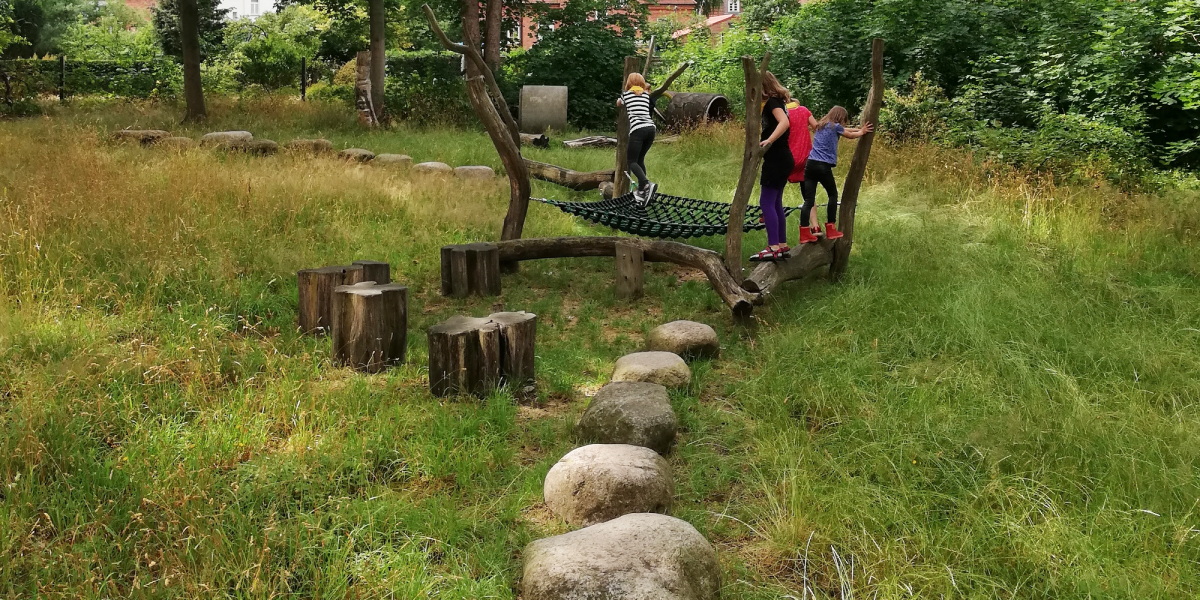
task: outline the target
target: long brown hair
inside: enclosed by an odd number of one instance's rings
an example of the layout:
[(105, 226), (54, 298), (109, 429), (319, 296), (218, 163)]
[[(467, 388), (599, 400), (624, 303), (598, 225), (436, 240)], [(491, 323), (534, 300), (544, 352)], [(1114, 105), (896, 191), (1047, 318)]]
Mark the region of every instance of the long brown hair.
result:
[(786, 103), (792, 100), (790, 93), (786, 88), (782, 86), (776, 77), (769, 71), (765, 73), (762, 84), (764, 98), (777, 98), (782, 100)]
[(835, 106), (816, 124), (816, 130), (821, 130), (832, 123), (837, 123), (846, 126), (848, 123), (848, 113), (845, 108), (839, 106)]
[(629, 91), (632, 87), (636, 86), (642, 88), (643, 92), (648, 88), (648, 85), (642, 74), (633, 71), (628, 77), (625, 83), (625, 91)]

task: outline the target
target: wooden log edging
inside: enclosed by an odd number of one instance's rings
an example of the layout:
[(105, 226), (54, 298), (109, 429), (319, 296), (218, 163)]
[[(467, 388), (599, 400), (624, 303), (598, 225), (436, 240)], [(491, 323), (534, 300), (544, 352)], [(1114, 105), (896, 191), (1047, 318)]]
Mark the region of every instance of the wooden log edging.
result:
[(551, 164), (525, 159), (525, 163), (532, 178), (550, 182), (577, 191), (590, 191), (598, 189), (601, 183), (612, 181), (615, 174), (613, 169), (589, 172), (581, 172), (568, 169)]
[(804, 278), (817, 269), (832, 263), (834, 242), (822, 239), (817, 242), (805, 244), (791, 251), (792, 257), (782, 261), (759, 263), (741, 286), (749, 292), (760, 294), (760, 302), (783, 282)]
[(743, 289), (726, 270), (721, 256), (716, 252), (677, 242), (611, 236), (607, 237), (580, 237), (534, 238), (503, 241), (494, 243), (499, 250), (501, 262), (514, 262), (543, 259), (589, 257), (616, 257), (617, 242), (642, 249), (645, 261), (656, 262), (666, 262), (699, 269), (705, 273), (714, 290), (730, 308), (735, 320), (749, 319), (753, 311), (753, 306), (761, 301), (760, 295)]

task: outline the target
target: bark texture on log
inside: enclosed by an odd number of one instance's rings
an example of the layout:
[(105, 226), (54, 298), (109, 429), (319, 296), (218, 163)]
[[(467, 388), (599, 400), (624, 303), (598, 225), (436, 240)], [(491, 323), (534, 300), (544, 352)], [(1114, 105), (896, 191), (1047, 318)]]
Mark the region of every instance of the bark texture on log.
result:
[(712, 251), (676, 242), (619, 237), (562, 237), (558, 238), (537, 238), (497, 242), (501, 262), (509, 262), (555, 258), (615, 256), (617, 243), (623, 243), (642, 249), (644, 260), (652, 262), (667, 262), (695, 268), (704, 272), (714, 290), (730, 308), (735, 320), (744, 320), (751, 316), (754, 304), (759, 302), (759, 296), (743, 289), (727, 272), (720, 255)]
[(754, 187), (759, 165), (768, 148), (760, 146), (761, 137), (761, 105), (763, 93), (762, 82), (770, 60), (770, 54), (768, 51), (757, 68), (751, 56), (741, 57), (745, 78), (745, 100), (746, 104), (745, 129), (745, 140), (742, 167), (730, 210), (729, 226), (726, 235), (725, 264), (729, 275), (739, 281), (743, 278), (742, 248), (743, 226), (747, 204)]
[(353, 262), (351, 266), (356, 266), (361, 267), (361, 275), (359, 281), (373, 281), (381, 285), (391, 283), (390, 272), (390, 267), (389, 263), (380, 261), (359, 260)]
[(484, 59), (489, 68), (494, 72), (500, 68), (502, 60), (501, 45), (503, 18), (503, 0), (487, 0), (486, 7), (485, 22)]
[(199, 20), (197, 0), (179, 0), (179, 29), (180, 29), (186, 111), (185, 122), (196, 122), (205, 120), (207, 116), (202, 85), (200, 40), (199, 35)]
[(355, 104), (359, 124), (366, 127), (374, 127), (377, 123), (371, 81), (371, 51), (358, 51), (356, 58)]
[(407, 343), (407, 287), (397, 284), (380, 285), (370, 281), (338, 286), (334, 291), (331, 310), (333, 316), (332, 339), (332, 355), (334, 364), (350, 367), (359, 371), (374, 373), (404, 362)]
[(329, 334), (333, 325), (332, 312), (332, 299), (335, 289), (339, 286), (362, 282), (363, 267), (358, 265), (340, 265), (298, 271), (297, 277), (299, 301), (298, 306), (298, 323), (302, 333), (320, 335)]
[(616, 294), (618, 298), (633, 299), (641, 297), (644, 291), (644, 254), (639, 246), (623, 242), (617, 242), (615, 246), (616, 280)]
[(536, 314), (522, 313), (497, 313), (484, 318), (456, 316), (428, 330), (430, 388), (433, 395), (440, 397), (462, 394), (470, 394), (483, 397), (502, 384), (509, 384), (515, 393), (525, 393), (535, 378)]
[[(844, 236), (836, 241), (833, 250), (833, 259), (830, 270), (830, 277), (835, 280), (840, 279), (847, 267), (853, 242), (854, 222), (858, 198), (875, 136), (875, 131), (864, 135), (858, 140), (854, 155), (844, 185), (842, 195), (842, 203), (839, 209), (839, 227)], [(860, 119), (862, 123), (870, 123), (878, 127), (878, 119), (884, 91), (883, 66), (884, 41), (876, 37), (872, 43), (872, 83), (864, 110)]]
[(371, 96), (374, 121), (378, 123), (383, 121), (385, 117), (385, 104), (384, 100), (386, 65), (386, 15), (384, 0), (368, 0), (370, 46), (369, 50), (371, 59), (369, 77), (371, 85)]
[(834, 243), (821, 238), (818, 242), (803, 244), (791, 250), (791, 258), (781, 261), (759, 263), (746, 280), (742, 283), (742, 287), (748, 291), (762, 294), (764, 300), (781, 284), (786, 281), (804, 278), (816, 269), (831, 264)]
[(485, 296), (495, 296), (501, 293), (500, 265), (498, 248), (494, 244), (486, 243), (475, 243), (462, 245), (449, 245), (441, 248), (441, 292), (443, 296), (464, 298), (470, 295)]
[(602, 182), (612, 182), (614, 174), (613, 170), (586, 172), (575, 171), (555, 165), (524, 159), (532, 178), (550, 182), (577, 191), (589, 191), (597, 189)]

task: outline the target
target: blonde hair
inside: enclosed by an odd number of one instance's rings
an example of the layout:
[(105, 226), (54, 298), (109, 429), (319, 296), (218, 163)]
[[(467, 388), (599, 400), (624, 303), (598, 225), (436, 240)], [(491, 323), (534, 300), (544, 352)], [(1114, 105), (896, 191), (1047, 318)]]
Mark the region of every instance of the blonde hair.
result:
[(848, 122), (848, 113), (845, 108), (839, 106), (835, 106), (816, 124), (816, 130), (821, 130), (831, 123), (837, 123), (845, 126)]
[[(628, 91), (635, 86), (641, 88), (644, 92), (648, 87), (648, 85), (642, 74), (633, 71), (628, 77), (625, 83), (625, 90)], [(639, 94), (642, 92), (634, 92)]]
[(782, 100), (786, 103), (792, 100), (790, 93), (778, 80), (770, 71), (765, 73), (762, 84), (764, 98), (777, 98)]

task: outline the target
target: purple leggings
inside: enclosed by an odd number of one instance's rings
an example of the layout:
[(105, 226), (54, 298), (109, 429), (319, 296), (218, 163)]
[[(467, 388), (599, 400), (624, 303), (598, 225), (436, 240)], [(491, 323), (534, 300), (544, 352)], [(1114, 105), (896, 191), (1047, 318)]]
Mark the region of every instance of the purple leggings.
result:
[(783, 199), (784, 189), (761, 186), (760, 199), (760, 206), (764, 217), (769, 245), (785, 244), (787, 239), (786, 230), (786, 216), (783, 206)]

